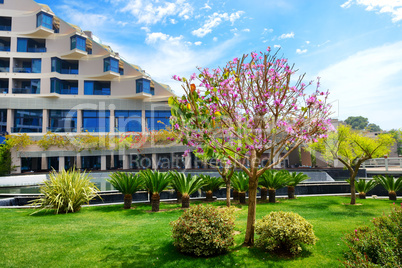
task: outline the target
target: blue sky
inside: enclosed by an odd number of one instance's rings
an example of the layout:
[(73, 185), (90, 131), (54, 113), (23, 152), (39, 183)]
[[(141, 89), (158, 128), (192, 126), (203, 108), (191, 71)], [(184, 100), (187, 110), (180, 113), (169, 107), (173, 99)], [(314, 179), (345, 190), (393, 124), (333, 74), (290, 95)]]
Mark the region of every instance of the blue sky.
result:
[(65, 21), (78, 25), (84, 30), (90, 30), (105, 44), (109, 45), (127, 61), (139, 65), (158, 81), (170, 85), (178, 95), (182, 94), (181, 86), (170, 78), (174, 75), (187, 76), (196, 71), (196, 66), (211, 67), (223, 66), (227, 61), (252, 51), (264, 51), (268, 45), (274, 48), (280, 47), (283, 55), (300, 70), (299, 74), (306, 73), (306, 81), (320, 77), (322, 89), (329, 89), (334, 106), (334, 117), (343, 120), (350, 116), (363, 115), (383, 129), (402, 128), (402, 0), (333, 0), (329, 1), (309, 0), (232, 0), (228, 1), (158, 0), (43, 0), (39, 3), (48, 4), (55, 13)]

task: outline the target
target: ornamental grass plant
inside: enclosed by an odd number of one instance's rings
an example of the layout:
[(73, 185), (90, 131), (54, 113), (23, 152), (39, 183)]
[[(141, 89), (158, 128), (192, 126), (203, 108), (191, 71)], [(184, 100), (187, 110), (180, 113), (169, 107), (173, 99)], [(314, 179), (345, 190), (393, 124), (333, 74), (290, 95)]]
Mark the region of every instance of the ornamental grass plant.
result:
[(54, 209), (56, 214), (65, 213), (76, 212), (80, 210), (82, 205), (89, 202), (92, 198), (99, 197), (98, 192), (99, 190), (91, 180), (90, 175), (84, 172), (81, 173), (75, 169), (69, 170), (63, 170), (57, 173), (54, 169), (49, 175), (49, 180), (45, 181), (43, 185), (40, 188), (40, 193), (42, 194), (39, 198), (32, 201), (32, 205), (39, 206), (39, 210), (33, 213), (32, 214), (45, 209)]

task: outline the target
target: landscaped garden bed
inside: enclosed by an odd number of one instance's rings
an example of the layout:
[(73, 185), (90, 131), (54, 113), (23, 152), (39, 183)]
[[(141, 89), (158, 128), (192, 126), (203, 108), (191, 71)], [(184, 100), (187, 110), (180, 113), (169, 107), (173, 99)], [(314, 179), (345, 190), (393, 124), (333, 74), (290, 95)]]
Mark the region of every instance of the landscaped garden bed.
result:
[[(343, 254), (348, 248), (342, 240), (347, 233), (351, 233), (359, 226), (365, 225), (372, 226), (370, 220), (390, 211), (393, 201), (374, 199), (358, 200), (359, 206), (346, 205), (351, 199), (347, 197), (301, 197), (292, 200), (281, 199), (276, 203), (258, 203), (257, 208), (256, 219), (259, 220), (272, 211), (291, 211), (299, 214), (313, 225), (313, 229), (318, 240), (315, 246), (304, 247), (302, 253), (294, 258), (278, 257), (254, 248), (243, 247), (247, 216), (247, 206), (234, 205), (240, 208), (235, 210), (235, 245), (229, 248), (229, 253), (215, 257), (199, 258), (180, 254), (173, 245), (171, 222), (177, 220), (182, 213), (181, 204), (161, 203), (159, 213), (151, 213), (151, 204), (134, 204), (132, 209), (123, 210), (122, 205), (93, 207), (84, 207), (77, 213), (55, 215), (52, 211), (47, 212), (43, 211), (31, 216), (33, 209), (0, 209), (0, 216), (0, 257), (0, 267), (39, 267), (43, 266), (62, 267), (117, 267), (121, 266), (138, 267), (294, 267), (335, 267), (342, 266)], [(226, 202), (220, 201), (207, 204), (215, 206), (225, 206)], [(191, 202), (190, 208), (196, 203), (203, 203), (202, 201)]]

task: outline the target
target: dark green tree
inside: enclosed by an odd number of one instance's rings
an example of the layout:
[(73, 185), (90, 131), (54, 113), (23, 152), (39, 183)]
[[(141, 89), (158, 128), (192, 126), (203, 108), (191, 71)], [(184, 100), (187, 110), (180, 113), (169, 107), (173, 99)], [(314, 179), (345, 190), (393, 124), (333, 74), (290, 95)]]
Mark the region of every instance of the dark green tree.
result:
[(346, 124), (351, 126), (353, 130), (363, 130), (368, 126), (369, 122), (367, 118), (360, 116), (349, 116), (345, 121)]
[(369, 123), (365, 129), (366, 131), (373, 132), (379, 132), (383, 130), (380, 128), (381, 127), (373, 123), (370, 123), (370, 125)]

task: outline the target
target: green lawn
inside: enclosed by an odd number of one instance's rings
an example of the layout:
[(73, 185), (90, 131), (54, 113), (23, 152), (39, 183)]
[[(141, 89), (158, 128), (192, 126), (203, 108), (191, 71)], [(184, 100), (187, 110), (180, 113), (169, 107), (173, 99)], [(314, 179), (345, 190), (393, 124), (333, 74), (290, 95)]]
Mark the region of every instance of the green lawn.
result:
[[(349, 202), (349, 197), (301, 197), (295, 200), (282, 200), (275, 204), (262, 203), (257, 205), (257, 220), (274, 210), (290, 211), (297, 212), (313, 224), (315, 233), (319, 240), (315, 246), (309, 248), (300, 256), (294, 259), (279, 259), (257, 249), (242, 247), (246, 225), (247, 209), (246, 205), (237, 211), (236, 230), (242, 233), (235, 236), (236, 245), (225, 255), (205, 259), (186, 256), (176, 252), (172, 244), (170, 222), (176, 219), (183, 213), (178, 204), (161, 204), (162, 213), (149, 213), (150, 205), (142, 204), (135, 204), (135, 209), (123, 210), (121, 205), (84, 208), (78, 213), (58, 215), (50, 213), (40, 213), (30, 216), (31, 209), (0, 209), (0, 267), (152, 267), (301, 267), (341, 267), (342, 251), (346, 248), (341, 239), (345, 233), (353, 231), (358, 225), (369, 225), (372, 218), (389, 211), (391, 200), (357, 200), (363, 204), (358, 206), (342, 205)], [(214, 202), (213, 205), (224, 205), (224, 202)]]

